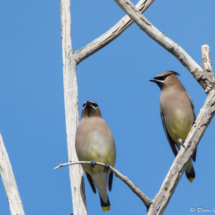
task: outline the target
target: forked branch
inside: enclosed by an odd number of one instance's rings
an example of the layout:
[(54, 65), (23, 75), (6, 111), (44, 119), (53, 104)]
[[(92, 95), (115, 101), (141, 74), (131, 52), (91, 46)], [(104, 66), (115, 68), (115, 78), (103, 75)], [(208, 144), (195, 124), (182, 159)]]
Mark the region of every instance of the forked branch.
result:
[[(143, 194), (141, 190), (128, 179), (128, 177), (124, 176), (118, 171), (111, 166), (110, 165), (110, 169), (114, 174), (115, 172), (115, 176), (119, 178), (126, 184), (127, 184), (130, 189), (141, 199), (147, 208), (150, 206), (151, 202), (151, 200), (144, 194)], [(80, 162), (70, 163), (60, 164), (60, 165), (54, 168), (55, 169), (57, 169), (66, 166), (70, 165), (83, 164), (90, 164), (90, 161), (78, 161)], [(95, 165), (100, 165), (106, 167), (104, 163), (96, 162)]]
[[(123, 33), (127, 28), (133, 24), (133, 20), (127, 15), (125, 15), (121, 20), (106, 32), (105, 33), (82, 48), (76, 51), (75, 52), (76, 63), (78, 64), (85, 59), (101, 49), (107, 45)], [(153, 0), (140, 0), (136, 5), (138, 11), (141, 13), (145, 12), (150, 5), (155, 1)]]
[(197, 81), (198, 81), (205, 91), (207, 93), (212, 89), (211, 85), (215, 84), (215, 77), (208, 74), (207, 72), (203, 71), (201, 67), (189, 56), (185, 50), (176, 43), (161, 32), (155, 27), (141, 14), (139, 12), (135, 6), (134, 7), (133, 3), (128, 0), (115, 0), (115, 1), (133, 20), (145, 33), (177, 58), (191, 73)]

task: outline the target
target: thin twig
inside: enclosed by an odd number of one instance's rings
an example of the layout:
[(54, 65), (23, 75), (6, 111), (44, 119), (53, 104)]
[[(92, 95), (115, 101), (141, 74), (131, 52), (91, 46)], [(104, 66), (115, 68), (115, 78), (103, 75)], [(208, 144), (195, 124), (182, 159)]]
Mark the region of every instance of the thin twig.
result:
[[(115, 172), (115, 176), (119, 178), (126, 184), (127, 184), (130, 189), (141, 199), (147, 208), (150, 206), (151, 202), (151, 200), (144, 194), (143, 194), (141, 190), (128, 179), (128, 177), (124, 176), (118, 171), (111, 166), (110, 165), (110, 169), (114, 174)], [(83, 164), (90, 164), (90, 161), (78, 161), (80, 162), (70, 163), (60, 164), (60, 165), (54, 168), (55, 169), (56, 169), (70, 165)], [(100, 165), (106, 167), (106, 165), (104, 163), (96, 162), (95, 165)]]

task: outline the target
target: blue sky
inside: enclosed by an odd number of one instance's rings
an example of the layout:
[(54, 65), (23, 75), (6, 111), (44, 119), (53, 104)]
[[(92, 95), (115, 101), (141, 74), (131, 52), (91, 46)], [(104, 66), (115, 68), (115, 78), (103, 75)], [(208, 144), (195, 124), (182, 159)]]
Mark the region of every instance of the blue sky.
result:
[[(19, 1), (0, 1), (1, 46), (0, 51), (0, 96), (1, 100), (0, 111), (0, 131), (10, 158), (26, 214), (35, 215), (51, 215), (70, 214), (72, 210), (69, 176), (67, 166), (58, 170), (52, 169), (60, 163), (68, 162), (67, 153), (63, 85), (61, 33), (60, 24), (60, 1), (25, 1)], [(173, 70), (180, 73), (180, 79), (193, 100), (197, 115), (205, 100), (206, 96), (201, 87), (192, 76), (175, 57), (161, 47), (134, 24), (111, 43), (79, 64), (77, 70), (79, 93), (79, 112), (85, 100), (94, 100), (99, 104), (103, 117), (109, 125), (115, 138), (117, 152), (116, 169), (125, 175), (143, 191), (151, 200), (158, 191), (174, 159), (163, 129), (160, 117), (159, 108), (160, 89), (148, 80), (165, 70)], [(154, 2), (144, 14), (149, 21), (162, 32), (183, 47), (196, 62), (201, 66), (201, 45), (206, 44), (210, 45), (212, 63), (215, 63), (215, 31), (213, 23), (215, 19), (215, 2), (211, 0), (204, 1), (186, 0), (177, 1), (166, 0)], [(213, 209), (215, 195), (214, 174), (214, 132), (215, 120), (213, 120), (202, 139), (198, 148), (196, 162), (194, 166), (197, 176), (191, 185), (184, 174), (164, 214), (190, 214), (190, 208), (194, 207), (197, 211), (199, 207)], [(105, 32), (123, 17), (124, 13), (114, 1), (84, 0), (75, 1), (71, 0), (72, 24), (72, 43), (74, 51), (81, 48)], [(111, 210), (105, 213), (112, 215), (125, 214), (146, 214), (146, 208), (134, 193), (122, 182), (118, 178), (114, 178), (113, 188), (109, 196), (111, 204)], [(99, 196), (94, 194), (86, 180), (86, 190), (88, 214), (103, 214), (99, 200)], [(10, 215), (9, 208), (2, 182), (0, 182), (0, 215)]]

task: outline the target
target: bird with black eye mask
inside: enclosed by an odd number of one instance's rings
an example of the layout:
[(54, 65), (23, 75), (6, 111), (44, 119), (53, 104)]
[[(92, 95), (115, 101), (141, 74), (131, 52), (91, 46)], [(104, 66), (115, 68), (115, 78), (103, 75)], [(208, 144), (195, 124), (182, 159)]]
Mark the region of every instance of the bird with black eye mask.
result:
[[(182, 84), (177, 77), (179, 74), (175, 72), (171, 71), (161, 73), (152, 79), (150, 79), (151, 82), (155, 82), (161, 90), (160, 103), (160, 112), (163, 125), (166, 136), (169, 142), (171, 148), (175, 156), (176, 156), (178, 152), (177, 149), (180, 150), (181, 146), (185, 146), (183, 144), (196, 118), (193, 102)], [(195, 172), (192, 164), (192, 160), (190, 159), (185, 170), (186, 176), (191, 183), (195, 177)], [(197, 160), (196, 159), (196, 150), (192, 157), (193, 161)]]
[[(109, 127), (102, 117), (99, 107), (97, 103), (93, 101), (86, 101), (83, 105), (81, 120), (77, 128), (76, 134), (75, 145), (78, 158), (81, 161), (91, 161), (91, 165), (87, 164), (81, 164), (86, 174), (88, 180), (94, 193), (96, 193), (96, 187), (99, 193), (101, 205), (103, 211), (110, 210), (110, 202), (107, 193), (107, 183), (110, 191), (112, 190), (113, 174), (108, 167), (110, 164), (114, 168), (116, 157), (116, 151), (114, 139), (111, 131)], [(106, 163), (107, 168), (102, 167), (104, 166), (94, 165), (96, 161), (97, 162)], [(109, 179), (107, 178), (109, 174)]]

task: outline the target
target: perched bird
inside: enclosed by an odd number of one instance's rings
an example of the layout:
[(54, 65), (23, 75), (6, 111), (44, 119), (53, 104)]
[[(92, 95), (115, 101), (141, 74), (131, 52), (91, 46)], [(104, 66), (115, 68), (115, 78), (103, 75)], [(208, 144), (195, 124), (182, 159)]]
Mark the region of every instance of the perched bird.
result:
[[(110, 210), (110, 204), (109, 199), (107, 193), (107, 184), (108, 182), (109, 191), (111, 191), (113, 179), (113, 173), (108, 167), (110, 164), (114, 168), (116, 157), (116, 151), (114, 139), (111, 131), (109, 127), (106, 122), (102, 118), (100, 110), (97, 103), (93, 101), (86, 101), (83, 106), (80, 124), (78, 125), (76, 134), (75, 145), (78, 158), (81, 161), (91, 161), (91, 165), (87, 164), (81, 164), (86, 174), (88, 180), (94, 193), (96, 193), (96, 187), (99, 193), (101, 205), (103, 211)], [(94, 165), (96, 161), (97, 162), (106, 163), (106, 168), (102, 166), (98, 165)], [(107, 177), (109, 173), (109, 178)]]
[[(177, 77), (178, 73), (171, 71), (167, 71), (158, 75), (152, 79), (150, 79), (151, 82), (155, 82), (161, 90), (160, 103), (160, 112), (164, 130), (171, 148), (175, 156), (176, 156), (178, 152), (176, 146), (180, 151), (181, 146), (185, 146), (183, 144), (196, 118), (193, 102), (182, 84)], [(188, 180), (192, 183), (195, 177), (195, 172), (192, 164), (192, 160), (190, 159), (185, 170)], [(192, 157), (193, 161), (197, 160), (196, 159), (196, 150)]]

